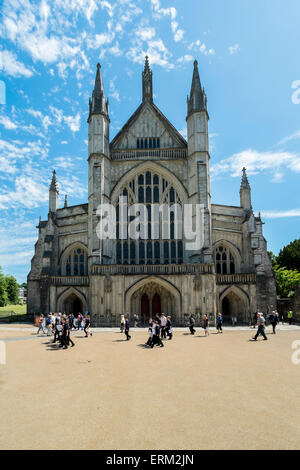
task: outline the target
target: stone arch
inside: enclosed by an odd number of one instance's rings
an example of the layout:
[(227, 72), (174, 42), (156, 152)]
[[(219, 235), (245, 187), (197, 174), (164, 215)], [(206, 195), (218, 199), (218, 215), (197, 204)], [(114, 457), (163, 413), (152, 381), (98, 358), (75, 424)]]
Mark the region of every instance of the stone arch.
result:
[(232, 252), (234, 258), (235, 268), (235, 273), (240, 273), (241, 271), (241, 267), (242, 259), (240, 249), (230, 241), (224, 239), (220, 239), (213, 244), (213, 251), (215, 254), (215, 250), (221, 245), (222, 245), (227, 248)]
[(154, 173), (158, 173), (171, 183), (176, 191), (180, 197), (182, 203), (186, 203), (188, 196), (187, 191), (181, 181), (169, 170), (160, 164), (152, 161), (147, 161), (137, 165), (127, 172), (123, 176), (115, 186), (112, 191), (110, 195), (110, 199), (113, 204), (116, 203), (122, 188), (126, 183), (132, 179), (141, 172), (150, 171)]
[(78, 248), (83, 250), (85, 259), (84, 261), (85, 265), (84, 272), (85, 272), (84, 276), (88, 274), (87, 269), (88, 251), (87, 247), (84, 243), (80, 242), (75, 242), (65, 248), (62, 253), (61, 253), (59, 262), (61, 275), (63, 276), (67, 275), (66, 272), (66, 262), (71, 253)]
[[(70, 298), (73, 296), (74, 300), (76, 297), (81, 302), (82, 308), (82, 313), (89, 309), (88, 308), (88, 307), (85, 295), (77, 289), (73, 287), (70, 287), (60, 294), (57, 299), (57, 311), (63, 313), (65, 310), (65, 302)], [(72, 312), (68, 312), (66, 313), (70, 313)]]
[[(125, 295), (125, 311), (127, 314), (131, 314), (132, 306), (132, 299), (134, 298), (135, 294), (140, 293), (140, 297), (147, 293), (148, 288), (152, 290), (153, 295), (159, 293), (166, 297), (170, 297), (170, 302), (167, 304), (164, 298), (164, 306), (162, 306), (162, 312), (164, 309), (166, 313), (172, 314), (173, 320), (178, 319), (181, 311), (182, 301), (181, 293), (178, 288), (168, 281), (160, 277), (154, 276), (148, 276), (144, 278), (139, 280), (132, 285), (126, 290)], [(139, 313), (141, 312), (135, 311), (132, 313)], [(166, 311), (169, 309), (175, 311)], [(152, 301), (152, 297), (148, 300)], [(168, 304), (168, 308), (165, 306)]]
[(222, 313), (225, 321), (231, 321), (232, 316), (236, 316), (238, 321), (244, 323), (248, 322), (249, 318), (250, 310), (250, 299), (248, 294), (244, 290), (237, 286), (230, 286), (226, 288), (219, 294), (218, 311)]

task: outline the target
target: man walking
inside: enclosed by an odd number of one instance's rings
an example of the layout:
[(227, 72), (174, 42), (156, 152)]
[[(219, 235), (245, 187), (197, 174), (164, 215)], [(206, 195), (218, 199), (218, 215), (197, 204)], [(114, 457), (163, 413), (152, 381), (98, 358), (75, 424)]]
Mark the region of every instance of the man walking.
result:
[(262, 313), (258, 313), (257, 320), (257, 325), (258, 329), (256, 334), (253, 338), (253, 339), (255, 342), (260, 334), (263, 336), (264, 340), (266, 340), (268, 339), (265, 333), (265, 318), (264, 318)]
[(189, 319), (189, 326), (190, 332), (193, 336), (194, 335), (196, 330), (194, 328), (195, 322), (195, 320), (192, 314)]
[(129, 332), (130, 327), (129, 320), (127, 316), (125, 316), (125, 331), (126, 339), (127, 341), (131, 339), (131, 335), (130, 337)]
[(269, 317), (269, 319), (273, 329), (273, 334), (276, 334), (276, 328), (278, 321), (278, 316), (277, 316), (275, 311), (273, 311)]
[(165, 329), (169, 338), (169, 340), (172, 340), (173, 334), (172, 329), (171, 316), (167, 316), (166, 329)]
[(162, 339), (166, 339), (166, 332), (167, 318), (163, 312), (161, 315), (161, 337)]

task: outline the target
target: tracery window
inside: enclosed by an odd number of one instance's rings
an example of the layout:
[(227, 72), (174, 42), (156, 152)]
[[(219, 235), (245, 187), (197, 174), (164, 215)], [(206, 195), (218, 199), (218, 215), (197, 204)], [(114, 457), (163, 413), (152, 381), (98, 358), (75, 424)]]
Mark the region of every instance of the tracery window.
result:
[(148, 138), (137, 138), (137, 149), (153, 149), (160, 148), (160, 138), (158, 137), (150, 137)]
[(83, 276), (87, 275), (87, 255), (86, 251), (82, 248), (77, 247), (70, 252), (62, 267), (62, 275), (71, 276)]
[(233, 255), (229, 248), (223, 245), (219, 245), (215, 250), (215, 259), (216, 273), (219, 274), (234, 274), (235, 272), (235, 260)]
[(126, 195), (128, 199), (128, 205), (139, 203), (146, 204), (148, 226), (145, 227), (146, 239), (133, 240), (129, 239), (123, 240), (121, 238), (122, 229), (120, 219), (120, 208), (117, 204), (116, 211), (117, 226), (116, 259), (117, 264), (158, 264), (183, 263), (183, 241), (175, 239), (175, 233), (174, 212), (170, 211), (170, 217), (167, 223), (170, 235), (168, 239), (155, 238), (155, 233), (162, 233), (162, 223), (157, 221), (152, 220), (152, 208), (153, 204), (165, 204), (171, 206), (174, 204), (178, 204), (182, 205), (179, 195), (171, 183), (160, 175), (150, 171), (146, 171), (137, 175), (121, 189), (120, 195)]

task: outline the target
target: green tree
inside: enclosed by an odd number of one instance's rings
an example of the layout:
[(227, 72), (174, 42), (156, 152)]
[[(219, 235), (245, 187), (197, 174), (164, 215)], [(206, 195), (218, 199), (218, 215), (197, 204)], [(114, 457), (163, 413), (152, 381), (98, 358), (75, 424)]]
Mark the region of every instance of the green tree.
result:
[(7, 303), (7, 299), (6, 284), (6, 280), (4, 274), (3, 274), (1, 266), (0, 267), (0, 307), (2, 307), (6, 305)]
[(18, 288), (18, 284), (14, 276), (6, 276), (5, 280), (6, 282), (6, 288), (7, 298), (9, 303), (15, 305), (19, 303)]
[(277, 257), (277, 256), (271, 251), (268, 252), (271, 262), (273, 268), (278, 264)]
[(295, 240), (286, 246), (280, 251), (278, 256), (277, 259), (277, 264), (282, 267), (284, 267), (291, 270), (296, 270), (300, 271), (300, 239), (296, 240)]
[(276, 277), (276, 281), (277, 293), (279, 296), (284, 298), (293, 296), (297, 287), (300, 285), (300, 272), (296, 270), (289, 270), (284, 267), (277, 266), (273, 267)]

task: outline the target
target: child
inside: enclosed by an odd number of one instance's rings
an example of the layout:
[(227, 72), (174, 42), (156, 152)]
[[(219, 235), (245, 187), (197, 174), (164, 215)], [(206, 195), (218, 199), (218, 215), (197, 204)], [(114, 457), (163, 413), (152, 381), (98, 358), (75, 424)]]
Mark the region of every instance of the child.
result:
[(209, 321), (206, 314), (205, 316), (204, 314), (203, 319), (203, 327), (205, 331), (205, 337), (209, 336), (210, 332), (209, 334)]
[(146, 345), (150, 346), (151, 348), (153, 335), (152, 328), (152, 326), (149, 326), (148, 331), (149, 337), (146, 343)]
[(222, 326), (222, 314), (220, 313), (218, 313), (217, 320), (217, 329), (218, 333), (223, 333)]

